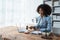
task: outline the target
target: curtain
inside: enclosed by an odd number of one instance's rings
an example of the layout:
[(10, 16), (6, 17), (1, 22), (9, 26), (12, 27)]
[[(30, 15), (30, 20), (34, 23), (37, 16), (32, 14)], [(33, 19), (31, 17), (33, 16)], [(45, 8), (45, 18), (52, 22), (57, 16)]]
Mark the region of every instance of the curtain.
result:
[(36, 11), (37, 6), (41, 4), (42, 2), (43, 4), (43, 0), (0, 0), (0, 28), (3, 27), (9, 26), (13, 26), (25, 24), (32, 23), (32, 18), (33, 18), (38, 16), (38, 13)]

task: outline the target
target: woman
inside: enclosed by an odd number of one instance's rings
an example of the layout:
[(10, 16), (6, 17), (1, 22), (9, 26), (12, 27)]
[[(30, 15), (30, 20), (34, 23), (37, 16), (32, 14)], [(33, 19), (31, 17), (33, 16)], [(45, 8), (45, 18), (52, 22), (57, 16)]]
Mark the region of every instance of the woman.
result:
[(34, 27), (38, 29), (39, 28), (41, 32), (46, 32), (44, 31), (50, 32), (51, 31), (52, 23), (50, 15), (51, 13), (51, 7), (49, 5), (45, 4), (42, 4), (37, 7), (37, 11), (40, 15), (40, 16), (36, 18), (36, 22), (39, 23)]
[[(37, 25), (34, 26), (35, 31), (37, 29), (41, 31), (42, 32), (51, 32), (52, 23), (50, 15), (51, 13), (51, 7), (49, 5), (45, 4), (42, 4), (37, 7), (37, 11), (40, 16), (36, 18)], [(30, 28), (32, 29), (32, 25)]]

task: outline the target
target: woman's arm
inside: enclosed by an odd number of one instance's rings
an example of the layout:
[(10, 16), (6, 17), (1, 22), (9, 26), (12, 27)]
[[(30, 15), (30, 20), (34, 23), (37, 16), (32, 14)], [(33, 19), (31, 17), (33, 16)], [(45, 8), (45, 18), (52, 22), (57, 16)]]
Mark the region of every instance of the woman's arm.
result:
[(52, 25), (52, 21), (51, 17), (48, 17), (47, 20), (47, 31), (51, 31)]

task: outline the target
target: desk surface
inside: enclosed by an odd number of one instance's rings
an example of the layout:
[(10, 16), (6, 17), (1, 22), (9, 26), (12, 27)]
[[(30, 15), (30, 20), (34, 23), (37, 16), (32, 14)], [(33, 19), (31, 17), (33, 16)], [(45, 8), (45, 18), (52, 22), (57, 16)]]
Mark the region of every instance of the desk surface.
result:
[[(0, 32), (2, 32), (2, 38), (7, 38), (12, 40), (45, 40), (47, 39), (42, 39), (41, 36), (42, 35), (36, 35), (30, 34), (18, 33), (17, 28), (15, 27), (10, 27), (8, 28), (0, 29)], [(58, 37), (54, 36), (53, 40), (60, 40), (60, 37)]]

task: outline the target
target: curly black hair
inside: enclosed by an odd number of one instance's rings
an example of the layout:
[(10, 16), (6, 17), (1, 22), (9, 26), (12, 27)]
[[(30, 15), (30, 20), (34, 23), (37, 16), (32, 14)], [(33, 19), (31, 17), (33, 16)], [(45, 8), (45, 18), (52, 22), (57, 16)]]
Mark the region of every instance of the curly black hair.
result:
[(38, 6), (37, 9), (38, 14), (39, 12), (40, 7), (42, 9), (45, 16), (46, 16), (50, 15), (52, 10), (50, 6), (46, 4), (42, 4)]

